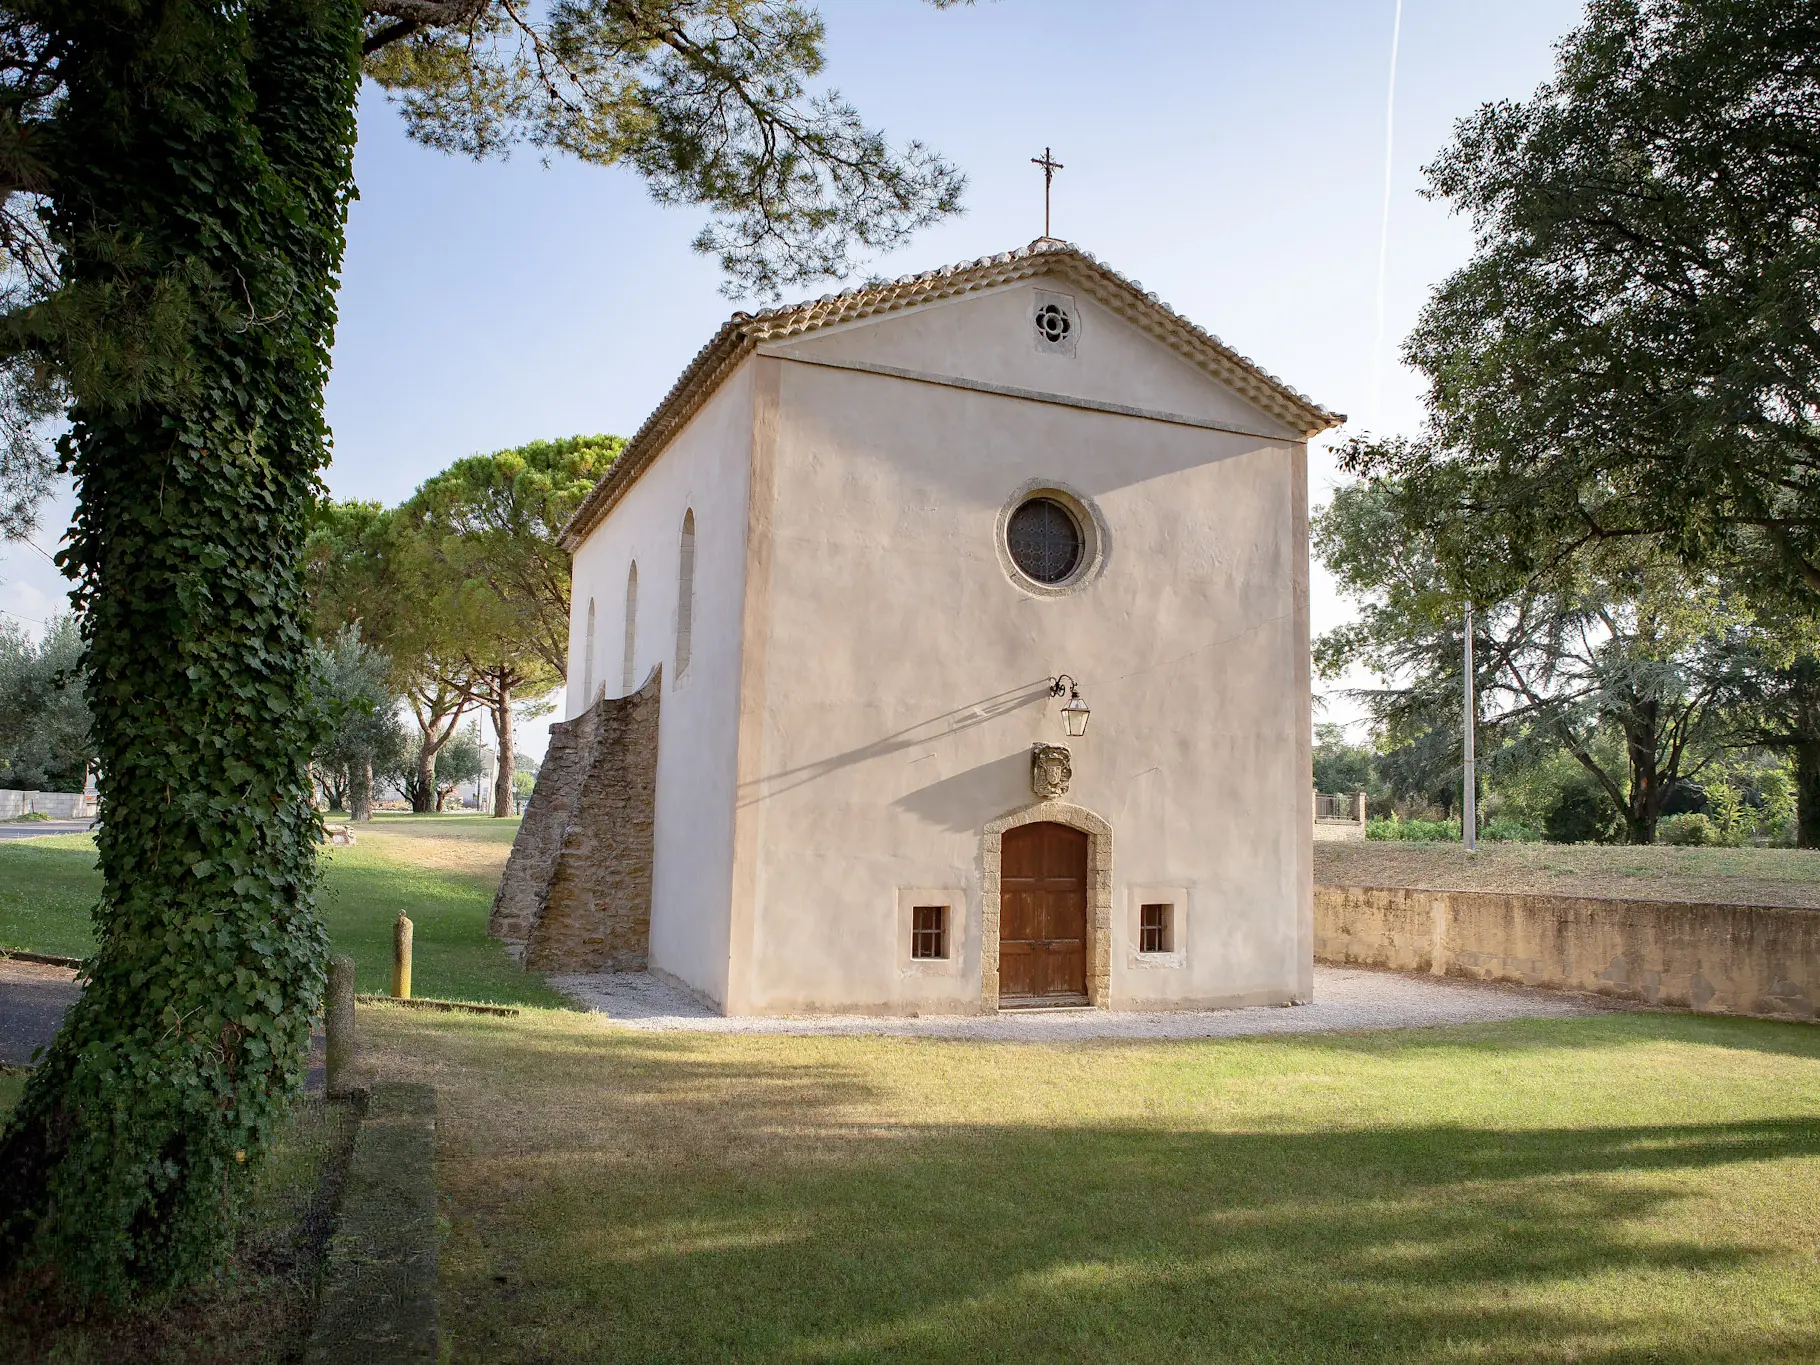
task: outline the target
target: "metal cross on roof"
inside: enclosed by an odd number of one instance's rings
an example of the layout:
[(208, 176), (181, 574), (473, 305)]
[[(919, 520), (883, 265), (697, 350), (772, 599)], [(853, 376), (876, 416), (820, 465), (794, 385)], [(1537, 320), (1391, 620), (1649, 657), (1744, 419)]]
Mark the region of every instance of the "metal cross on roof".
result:
[(1032, 163), (1043, 167), (1045, 175), (1045, 215), (1044, 238), (1050, 238), (1050, 204), (1053, 175), (1056, 170), (1066, 168), (1063, 164), (1054, 160), (1051, 149), (1046, 146), (1042, 158), (1031, 158)]

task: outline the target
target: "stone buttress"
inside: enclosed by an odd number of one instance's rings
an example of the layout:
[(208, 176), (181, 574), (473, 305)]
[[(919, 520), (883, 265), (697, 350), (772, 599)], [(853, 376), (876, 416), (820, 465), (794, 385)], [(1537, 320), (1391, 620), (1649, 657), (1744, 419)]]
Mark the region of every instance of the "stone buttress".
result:
[(549, 747), (491, 911), (488, 934), (506, 943), (528, 968), (556, 972), (638, 971), (647, 965), (654, 845), (656, 768), (662, 669), (657, 669), (638, 692), (621, 699), (602, 699), (569, 722), (552, 725)]

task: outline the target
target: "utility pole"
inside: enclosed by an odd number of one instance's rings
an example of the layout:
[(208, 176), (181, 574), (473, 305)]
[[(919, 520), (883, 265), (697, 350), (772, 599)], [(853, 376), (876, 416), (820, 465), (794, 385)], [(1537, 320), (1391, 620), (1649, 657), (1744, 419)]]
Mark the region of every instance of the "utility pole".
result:
[(1475, 762), (1476, 718), (1473, 645), (1473, 605), (1468, 599), (1464, 613), (1464, 784), (1462, 818), (1463, 844), (1467, 851), (1476, 852), (1476, 766)]

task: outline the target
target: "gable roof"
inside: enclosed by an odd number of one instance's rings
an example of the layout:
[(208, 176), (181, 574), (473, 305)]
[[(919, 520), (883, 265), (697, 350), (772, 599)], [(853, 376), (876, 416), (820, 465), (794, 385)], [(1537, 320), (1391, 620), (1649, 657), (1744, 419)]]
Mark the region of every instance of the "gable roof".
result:
[(799, 304), (735, 313), (700, 351), (563, 528), (560, 544), (573, 552), (738, 364), (760, 344), (801, 336), (811, 331), (1040, 276), (1059, 276), (1306, 439), (1343, 422), (1345, 417), (1323, 408), (1179, 314), (1136, 281), (1123, 276), (1073, 244), (1045, 237), (1021, 249), (832, 294)]

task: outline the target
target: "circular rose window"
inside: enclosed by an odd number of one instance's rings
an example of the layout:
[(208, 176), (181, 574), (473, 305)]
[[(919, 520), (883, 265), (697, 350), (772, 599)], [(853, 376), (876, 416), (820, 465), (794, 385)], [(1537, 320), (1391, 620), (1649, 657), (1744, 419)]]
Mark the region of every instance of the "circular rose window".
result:
[(1052, 498), (1038, 496), (1025, 501), (1010, 516), (1006, 529), (1007, 546), (1012, 560), (1019, 570), (1036, 582), (1048, 585), (1061, 583), (1076, 571), (1082, 560), (1084, 541), (1081, 529), (1073, 513), (1060, 502)]

